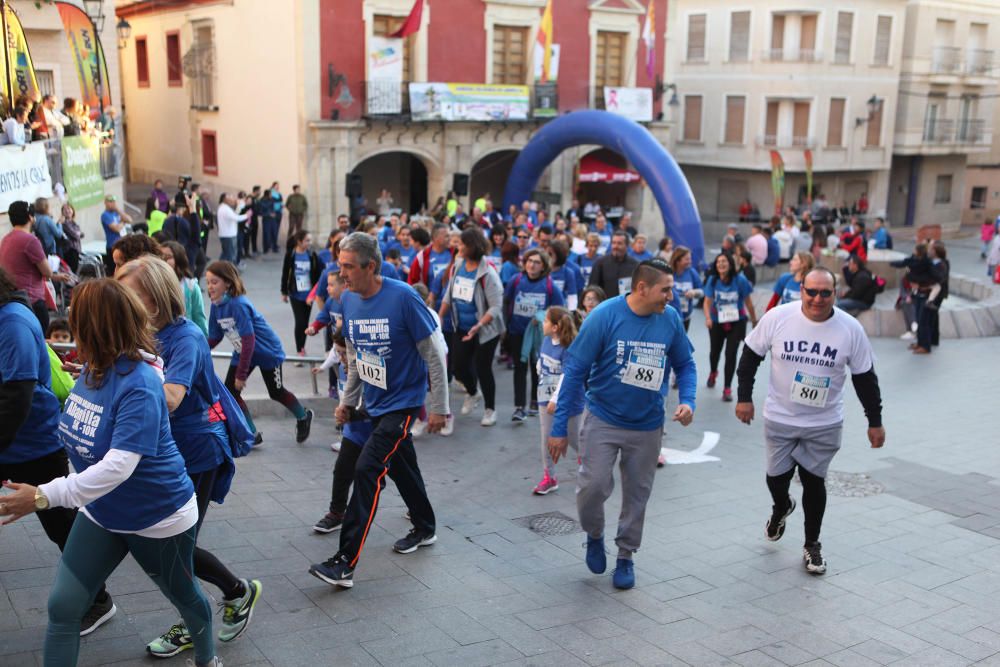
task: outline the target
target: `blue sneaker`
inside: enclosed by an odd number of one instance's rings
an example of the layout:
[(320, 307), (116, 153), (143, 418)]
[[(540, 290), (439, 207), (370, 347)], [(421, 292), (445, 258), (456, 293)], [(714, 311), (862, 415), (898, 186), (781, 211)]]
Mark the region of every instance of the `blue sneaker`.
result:
[(605, 572), (607, 567), (604, 541), (603, 536), (598, 538), (592, 538), (588, 536), (586, 544), (586, 563), (591, 572), (597, 574), (601, 574)]
[(613, 574), (613, 583), (614, 587), (623, 590), (634, 588), (635, 582), (634, 565), (631, 559), (618, 558), (616, 562), (616, 567)]

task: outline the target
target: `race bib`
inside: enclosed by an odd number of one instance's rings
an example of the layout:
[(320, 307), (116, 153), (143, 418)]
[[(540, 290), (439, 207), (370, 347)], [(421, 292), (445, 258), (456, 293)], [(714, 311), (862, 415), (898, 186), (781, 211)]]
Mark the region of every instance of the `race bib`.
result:
[(453, 288), (452, 295), (454, 299), (465, 302), (472, 302), (475, 284), (474, 280), (466, 277), (456, 276)]
[(632, 349), (622, 377), (622, 383), (649, 390), (656, 391), (660, 390), (664, 376), (666, 356), (644, 354)]
[(560, 375), (544, 375), (539, 379), (538, 394), (539, 402), (547, 402), (555, 395), (559, 382)]
[(513, 311), (513, 315), (529, 318), (533, 318), (538, 310), (544, 306), (545, 300), (545, 294), (520, 292), (516, 295)]
[(630, 276), (625, 278), (620, 278), (618, 281), (618, 289), (620, 295), (624, 295), (630, 292), (632, 279)]
[(307, 292), (311, 290), (310, 280), (308, 275), (300, 274), (296, 274), (295, 281), (296, 291), (301, 292)]
[(790, 399), (796, 403), (813, 407), (821, 408), (825, 407), (831, 383), (831, 377), (812, 376), (797, 370), (792, 383)]
[(357, 366), (359, 374), (361, 380), (373, 386), (387, 391), (387, 375), (385, 362), (384, 358), (376, 354), (358, 350), (356, 357)]
[(740, 316), (738, 306), (734, 304), (719, 304), (717, 308), (718, 316), (718, 322), (723, 324), (738, 321)]

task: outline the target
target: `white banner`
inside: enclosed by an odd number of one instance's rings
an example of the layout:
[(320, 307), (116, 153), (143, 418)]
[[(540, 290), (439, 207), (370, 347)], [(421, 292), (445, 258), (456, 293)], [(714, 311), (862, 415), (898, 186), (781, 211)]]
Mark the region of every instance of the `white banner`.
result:
[(605, 109), (609, 112), (637, 121), (652, 121), (652, 115), (653, 101), (651, 88), (630, 88), (604, 87), (604, 95)]
[(402, 110), (402, 97), (403, 59), (404, 40), (400, 38), (373, 36), (369, 44), (368, 65), (367, 104), (368, 112), (374, 114), (399, 114)]
[[(542, 77), (544, 54), (544, 46), (540, 44), (536, 40), (534, 44), (534, 79), (536, 83), (540, 82)], [(556, 82), (558, 79), (560, 56), (560, 44), (552, 44), (551, 48), (550, 63), (550, 73), (549, 82)]]
[(0, 211), (5, 212), (12, 202), (21, 200), (33, 203), (37, 197), (52, 197), (52, 183), (47, 162), (44, 142), (34, 142), (23, 146), (6, 145), (0, 148)]

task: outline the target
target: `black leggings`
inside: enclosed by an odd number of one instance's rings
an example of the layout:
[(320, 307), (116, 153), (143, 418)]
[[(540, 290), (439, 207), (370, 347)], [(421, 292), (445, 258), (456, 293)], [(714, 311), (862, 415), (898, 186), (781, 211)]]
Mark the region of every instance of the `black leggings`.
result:
[(499, 335), (484, 343), (480, 343), (476, 334), (470, 341), (462, 341), (467, 332), (460, 331), (453, 335), (453, 345), (450, 349), (450, 355), (453, 359), (453, 367), (456, 375), (462, 383), (469, 395), (474, 395), (477, 390), (477, 381), (482, 390), (485, 409), (494, 410), (495, 404), (496, 384), (492, 369), (493, 356), (499, 341)]
[(767, 485), (772, 496), (775, 511), (783, 513), (789, 507), (789, 493), (791, 480), (797, 467), (799, 472), (799, 477), (803, 487), (802, 502), (802, 508), (804, 516), (805, 543), (810, 544), (819, 540), (822, 522), (825, 511), (827, 497), (825, 485), (825, 479), (809, 472), (800, 466), (794, 466), (788, 472), (778, 476), (766, 476)]
[[(218, 587), (222, 592), (225, 599), (230, 600), (242, 597), (245, 593), (243, 583), (236, 577), (211, 553), (195, 545), (193, 554), (194, 572), (197, 577)], [(196, 531), (200, 533), (200, 529), (206, 515), (218, 469), (214, 469), (189, 475), (195, 488), (198, 510), (198, 519)]]
[(294, 322), (294, 338), (297, 352), (301, 352), (305, 350), (306, 338), (305, 330), (309, 325), (309, 319), (311, 311), (311, 305), (290, 296), (289, 300), (293, 312)]
[(354, 480), (356, 464), (364, 446), (346, 438), (342, 438), (340, 449), (333, 471), (333, 479), (329, 512), (343, 516), (346, 511), (350, 490)]
[(724, 372), (724, 388), (730, 388), (737, 364), (737, 356), (740, 344), (746, 335), (746, 320), (741, 320), (730, 324), (720, 324), (715, 321), (709, 331), (710, 337), (710, 371), (714, 373), (718, 371), (718, 363), (724, 344), (726, 348)]
[[(269, 397), (285, 406), (298, 419), (305, 417), (305, 410), (297, 398), (283, 386), (281, 366), (271, 369), (259, 369), (268, 392)], [(231, 365), (227, 373), (225, 384), (234, 397), (250, 423), (251, 428), (255, 430), (249, 410), (235, 386), (236, 372), (237, 366)]]
[(537, 403), (538, 372), (535, 363), (536, 359), (532, 357), (526, 361), (521, 361), (521, 351), (523, 343), (523, 334), (516, 335), (508, 333), (508, 346), (514, 362), (514, 400), (516, 408), (526, 408), (526, 390), (525, 385), (529, 368), (531, 376), (531, 395), (532, 405)]

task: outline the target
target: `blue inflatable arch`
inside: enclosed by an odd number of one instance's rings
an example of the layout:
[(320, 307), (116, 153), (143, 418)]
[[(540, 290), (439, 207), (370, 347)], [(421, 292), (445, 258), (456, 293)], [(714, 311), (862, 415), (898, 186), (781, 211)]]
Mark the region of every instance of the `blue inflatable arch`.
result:
[(646, 181), (660, 208), (666, 232), (678, 243), (691, 249), (694, 266), (701, 266), (704, 260), (704, 243), (701, 224), (695, 200), (688, 183), (674, 159), (646, 128), (631, 120), (605, 111), (583, 110), (564, 115), (544, 125), (523, 149), (514, 164), (506, 185), (503, 210), (507, 211), (512, 203), (519, 207), (524, 200), (529, 200), (543, 171), (562, 151), (573, 146), (595, 144), (614, 151), (624, 156)]

